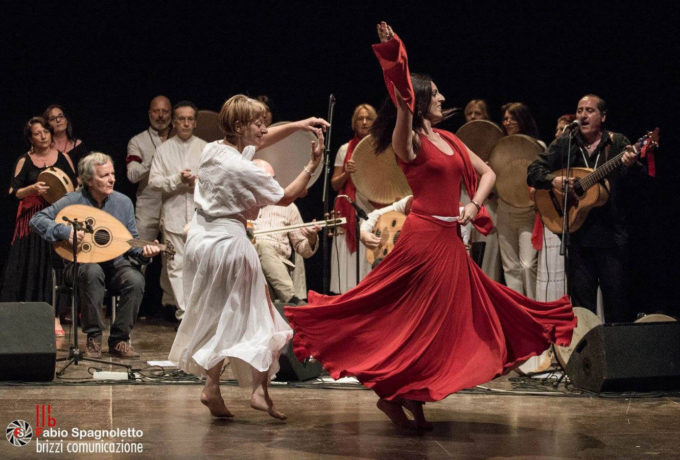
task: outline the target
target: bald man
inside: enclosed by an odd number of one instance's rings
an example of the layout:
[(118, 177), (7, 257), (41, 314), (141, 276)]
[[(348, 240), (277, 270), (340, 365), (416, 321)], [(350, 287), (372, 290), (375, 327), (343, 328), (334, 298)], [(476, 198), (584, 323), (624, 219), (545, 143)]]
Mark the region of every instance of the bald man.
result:
[[(303, 258), (309, 258), (317, 251), (319, 244), (318, 232), (320, 227), (315, 226), (293, 230), (286, 232), (257, 236), (255, 246), (273, 299), (290, 304), (302, 303), (302, 298), (306, 297), (306, 283), (304, 277), (304, 264), (300, 260), (301, 276), (296, 288), (294, 270), (299, 269), (291, 259), (293, 251)], [(269, 205), (261, 208), (257, 218), (253, 223), (255, 231), (263, 230), (299, 224), (303, 222), (296, 204), (292, 203), (286, 207)], [(271, 164), (263, 160), (257, 159), (253, 163), (275, 178), (275, 172)]]
[[(169, 98), (163, 95), (158, 95), (151, 100), (148, 112), (150, 126), (146, 129), (132, 138), (128, 143), (126, 160), (127, 166), (127, 178), (133, 183), (138, 185), (136, 194), (135, 215), (136, 224), (140, 239), (151, 241), (155, 240), (160, 232), (160, 223), (162, 199), (161, 192), (148, 187), (149, 174), (153, 158), (158, 147), (167, 140), (171, 125), (172, 107)], [(167, 273), (166, 259), (163, 255), (160, 282), (163, 293), (161, 301), (164, 306), (174, 305), (174, 298)]]

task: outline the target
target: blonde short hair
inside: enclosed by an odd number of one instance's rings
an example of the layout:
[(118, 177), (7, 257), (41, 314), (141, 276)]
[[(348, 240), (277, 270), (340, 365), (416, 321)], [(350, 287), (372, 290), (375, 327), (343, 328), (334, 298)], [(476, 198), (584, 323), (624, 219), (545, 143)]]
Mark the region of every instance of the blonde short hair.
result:
[(101, 152), (93, 151), (78, 161), (78, 177), (81, 183), (85, 186), (94, 175), (95, 173), (95, 166), (105, 165), (109, 162), (113, 163), (111, 156)]
[(218, 121), (220, 126), (225, 133), (226, 140), (232, 142), (241, 135), (236, 131), (237, 123), (244, 127), (261, 116), (262, 117), (267, 110), (266, 106), (261, 102), (246, 96), (242, 94), (238, 94), (228, 99), (223, 105), (218, 116)]
[(356, 132), (356, 124), (358, 120), (360, 110), (365, 109), (369, 114), (369, 116), (374, 122), (377, 117), (377, 113), (374, 107), (366, 103), (364, 103), (357, 106), (354, 111), (352, 117), (352, 130)]

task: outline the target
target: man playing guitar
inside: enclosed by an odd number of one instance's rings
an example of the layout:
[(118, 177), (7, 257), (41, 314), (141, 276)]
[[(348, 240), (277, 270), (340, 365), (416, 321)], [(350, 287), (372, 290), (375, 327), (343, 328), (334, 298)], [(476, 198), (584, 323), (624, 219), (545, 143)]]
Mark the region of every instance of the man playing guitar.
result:
[(604, 205), (592, 208), (581, 226), (568, 236), (567, 272), (569, 290), (573, 305), (583, 306), (596, 313), (598, 285), (603, 290), (605, 322), (624, 322), (636, 319), (627, 302), (626, 281), (627, 241), (626, 212), (623, 192), (632, 176), (641, 173), (643, 167), (636, 159), (636, 154), (628, 139), (624, 135), (604, 130), (607, 113), (605, 101), (597, 95), (589, 94), (579, 100), (576, 112), (576, 122), (549, 146), (547, 151), (528, 167), (528, 185), (562, 196), (566, 180), (569, 184), (569, 191), (573, 190), (574, 178), (555, 173), (566, 167), (567, 153), (571, 148), (571, 167), (596, 168), (622, 152), (621, 162), (625, 167), (616, 169), (609, 175), (607, 183), (602, 184), (609, 193), (609, 199)]

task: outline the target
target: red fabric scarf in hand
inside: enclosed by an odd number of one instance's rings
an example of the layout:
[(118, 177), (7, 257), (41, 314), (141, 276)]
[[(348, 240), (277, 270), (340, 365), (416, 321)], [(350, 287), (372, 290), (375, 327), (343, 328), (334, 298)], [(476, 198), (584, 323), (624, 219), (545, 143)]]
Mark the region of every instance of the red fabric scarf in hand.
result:
[[(334, 209), (341, 216), (346, 218), (348, 222), (344, 225), (345, 231), (345, 238), (348, 249), (350, 253), (355, 253), (357, 246), (356, 221), (355, 211), (349, 202), (343, 197), (336, 199)], [(347, 195), (352, 201), (356, 201), (356, 188), (349, 176), (338, 194)], [(345, 166), (352, 157), (353, 151), (361, 139), (355, 136), (349, 143), (343, 165), (343, 171), (345, 170)]]

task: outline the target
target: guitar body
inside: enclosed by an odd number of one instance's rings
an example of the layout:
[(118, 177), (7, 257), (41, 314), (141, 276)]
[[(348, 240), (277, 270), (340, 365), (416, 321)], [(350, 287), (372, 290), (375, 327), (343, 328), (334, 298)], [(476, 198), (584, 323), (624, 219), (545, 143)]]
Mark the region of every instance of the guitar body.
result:
[(374, 228), (373, 233), (381, 239), (379, 246), (374, 249), (366, 249), (366, 259), (372, 266), (376, 260), (384, 258), (393, 249), (400, 231), (406, 219), (406, 215), (396, 211), (390, 211), (380, 216)]
[[(567, 203), (570, 233), (575, 232), (583, 225), (591, 209), (604, 205), (609, 197), (609, 192), (601, 183), (597, 184), (584, 191), (583, 195), (579, 197), (574, 191), (570, 192)], [(564, 194), (553, 190), (541, 190), (534, 191), (533, 199), (544, 224), (551, 231), (559, 235), (562, 231), (563, 202)], [(583, 178), (592, 173), (590, 168), (570, 168), (570, 177)], [(555, 176), (565, 176), (565, 169), (554, 172)]]
[[(77, 219), (78, 222), (87, 223), (94, 229), (93, 233), (86, 232), (77, 252), (78, 263), (97, 263), (109, 261), (127, 252), (133, 246), (128, 242), (134, 239), (126, 227), (117, 219), (106, 212), (91, 206), (83, 205), (70, 205), (61, 210), (57, 215), (55, 222), (70, 225), (61, 218), (66, 217), (71, 220)], [(66, 260), (73, 261), (72, 247), (68, 240), (55, 243), (54, 248), (58, 255)]]

